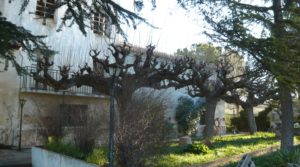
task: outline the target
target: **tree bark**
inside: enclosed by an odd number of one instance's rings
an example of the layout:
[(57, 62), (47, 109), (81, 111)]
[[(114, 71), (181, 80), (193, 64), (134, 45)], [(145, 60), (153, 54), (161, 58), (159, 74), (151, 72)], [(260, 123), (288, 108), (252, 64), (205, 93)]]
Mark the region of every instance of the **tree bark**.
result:
[(243, 106), (242, 106), (245, 111), (247, 115), (248, 126), (250, 134), (255, 134), (257, 131), (257, 127), (254, 114), (253, 110), (253, 106), (251, 105), (245, 105)]
[[(293, 147), (293, 137), (294, 133), (293, 122), (293, 116), (292, 99), (290, 90), (286, 83), (283, 82), (279, 80), (279, 90), (281, 109), (282, 114), (281, 119), (282, 123), (281, 132), (281, 150), (284, 150), (291, 151)], [(283, 12), (282, 7), (283, 1), (281, 0), (273, 0), (274, 23), (274, 27), (272, 31), (272, 33), (275, 37), (279, 39), (282, 37), (284, 31), (283, 21), (282, 23), (283, 17)], [(285, 53), (286, 52), (283, 53), (279, 53), (282, 55), (276, 55), (283, 57)], [(283, 63), (281, 62), (275, 62), (278, 63)], [(290, 6), (285, 6), (288, 7)], [(280, 74), (283, 75), (285, 74)]]
[(206, 105), (205, 120), (205, 124), (206, 126), (204, 130), (204, 135), (205, 139), (209, 139), (213, 137), (214, 135), (214, 120), (216, 107), (218, 100), (219, 102), (218, 98), (210, 97), (206, 97)]
[(283, 83), (279, 83), (280, 102), (281, 106), (281, 110), (282, 114), (281, 119), (282, 123), (281, 134), (281, 150), (285, 150), (290, 151), (292, 150), (294, 141), (293, 140), (294, 133), (293, 120), (293, 114), (292, 101), (292, 97), (289, 88)]
[(118, 106), (119, 117), (119, 121), (123, 121), (123, 117), (127, 114), (123, 112), (125, 112), (128, 106), (130, 101), (131, 101), (133, 95), (136, 90), (141, 87), (140, 85), (136, 84), (135, 80), (131, 78), (127, 77), (123, 77), (121, 81), (120, 85), (122, 85), (122, 87), (121, 91), (117, 92), (116, 93), (116, 98)]

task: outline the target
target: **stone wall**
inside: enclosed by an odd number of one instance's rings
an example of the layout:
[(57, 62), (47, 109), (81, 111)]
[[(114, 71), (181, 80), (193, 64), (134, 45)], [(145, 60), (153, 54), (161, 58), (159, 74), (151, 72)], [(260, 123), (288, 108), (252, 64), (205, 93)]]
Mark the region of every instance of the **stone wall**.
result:
[(70, 94), (66, 92), (64, 96), (62, 92), (20, 92), (18, 76), (14, 68), (10, 67), (8, 71), (0, 72), (0, 144), (17, 145), (19, 137), (20, 111), (19, 99), (25, 99), (26, 102), (23, 108), (22, 146), (27, 146), (40, 145), (43, 141), (38, 129), (40, 128), (37, 123), (40, 117), (44, 117), (50, 114), (61, 110), (60, 105), (65, 104), (70, 104), (87, 105), (88, 107), (87, 111), (96, 113), (100, 128), (99, 132), (94, 132), (99, 134), (99, 143), (105, 144), (107, 140), (108, 127), (109, 123), (109, 111), (108, 113), (109, 99), (105, 96), (79, 96), (75, 94)]
[[(0, 143), (8, 144), (12, 144), (12, 138), (15, 134), (16, 132), (16, 128), (18, 125), (19, 112), (18, 101), (18, 76), (14, 68), (10, 67), (7, 71), (1, 72), (0, 73), (0, 127)], [(4, 70), (4, 66), (2, 63), (0, 66), (0, 70)]]
[[(108, 109), (109, 103), (108, 98), (76, 96), (67, 94), (65, 95), (45, 94), (37, 93), (21, 93), (21, 98), (27, 99), (27, 101), (24, 107), (23, 122), (23, 130), (26, 137), (22, 138), (24, 141), (24, 145), (37, 145), (41, 144), (41, 137), (39, 137), (38, 130), (40, 121), (48, 120), (44, 118), (51, 118), (51, 115), (57, 113), (62, 112), (61, 105), (87, 105), (87, 115), (94, 114), (90, 116), (100, 123), (99, 124), (100, 129), (96, 129), (100, 131), (94, 133), (99, 133), (99, 137), (103, 140), (107, 138), (108, 127), (109, 123), (109, 114)], [(64, 127), (64, 133), (69, 134), (73, 131), (72, 127)], [(71, 135), (68, 135), (69, 141), (73, 139)], [(102, 144), (106, 143), (106, 141), (99, 141)], [(91, 120), (87, 120), (88, 124)]]

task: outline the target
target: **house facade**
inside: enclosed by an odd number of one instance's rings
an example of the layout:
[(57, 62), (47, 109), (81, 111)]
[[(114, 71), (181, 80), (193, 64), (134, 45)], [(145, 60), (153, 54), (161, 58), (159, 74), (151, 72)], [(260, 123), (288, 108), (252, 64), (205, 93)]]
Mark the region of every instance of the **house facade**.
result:
[[(61, 122), (65, 128), (73, 127), (75, 123), (70, 116), (82, 117), (81, 124), (88, 124), (87, 116), (92, 113), (96, 113), (95, 117), (100, 117), (99, 126), (100, 142), (106, 142), (108, 130), (108, 114), (107, 110), (109, 105), (108, 97), (99, 93), (94, 91), (91, 87), (86, 86), (78, 87), (73, 87), (67, 90), (60, 91), (56, 91), (49, 87), (40, 83), (34, 81), (32, 77), (28, 75), (18, 76), (14, 68), (11, 64), (6, 72), (0, 72), (0, 144), (17, 145), (19, 140), (21, 109), (23, 113), (22, 134), (22, 146), (40, 145), (43, 140), (40, 134), (40, 125), (46, 122), (50, 123), (50, 116), (60, 111), (63, 112)], [(25, 10), (19, 15), (23, 1), (6, 1), (0, 1), (0, 11), (7, 20), (30, 31), (35, 35), (43, 35), (48, 36), (42, 40), (53, 50), (58, 51), (49, 58), (54, 64), (53, 68), (50, 72), (52, 76), (57, 79), (60, 77), (58, 67), (64, 65), (69, 65), (73, 71), (77, 70), (79, 65), (86, 63), (92, 63), (88, 53), (92, 49), (102, 50), (104, 54), (109, 54), (108, 47), (110, 43), (114, 42), (115, 38), (113, 31), (113, 27), (110, 27), (104, 17), (100, 16), (95, 16), (86, 23), (92, 25), (86, 29), (87, 34), (83, 35), (76, 24), (70, 27), (65, 26), (59, 31), (61, 23), (61, 19), (66, 9), (63, 7), (54, 10), (54, 0), (30, 0)], [(17, 60), (29, 73), (36, 71), (36, 61), (40, 56), (40, 51), (36, 49), (34, 58), (30, 59), (20, 47), (13, 52)], [(27, 100), (23, 106), (19, 103), (21, 99)], [(1, 70), (5, 67), (1, 63)]]
[[(27, 146), (40, 145), (45, 140), (42, 136), (43, 128), (59, 123), (64, 127), (63, 130), (71, 132), (73, 127), (86, 125), (91, 122), (89, 118), (97, 118), (96, 122), (99, 128), (95, 129), (99, 135), (99, 144), (106, 144), (109, 128), (109, 98), (100, 92), (96, 92), (89, 86), (73, 87), (67, 90), (63, 90), (57, 91), (50, 87), (41, 83), (35, 81), (31, 76), (27, 75), (18, 76), (13, 66), (9, 65), (8, 71), (0, 72), (0, 143), (10, 145), (18, 145), (20, 127), (21, 113), (22, 111), (22, 147)], [(55, 0), (30, 0), (28, 5), (25, 10), (19, 16), (19, 10), (23, 2), (21, 1), (6, 1), (0, 1), (0, 11), (7, 20), (30, 31), (36, 35), (43, 35), (48, 36), (43, 40), (51, 49), (57, 51), (55, 54), (51, 55), (50, 59), (54, 64), (50, 72), (55, 79), (60, 79), (58, 67), (64, 65), (69, 65), (73, 71), (77, 71), (79, 66), (85, 63), (92, 64), (91, 60), (89, 56), (89, 51), (93, 49), (100, 50), (103, 55), (109, 55), (111, 51), (107, 50), (109, 44), (115, 42), (117, 36), (113, 27), (109, 27), (105, 18), (100, 16), (95, 16), (86, 24), (90, 24), (90, 28), (86, 28), (87, 34), (83, 35), (76, 24), (70, 27), (64, 27), (59, 31), (61, 24), (60, 18), (64, 15), (64, 7), (51, 11)], [(169, 121), (175, 123), (175, 109), (178, 103), (178, 98), (187, 94), (184, 90), (175, 91), (171, 88), (164, 92), (168, 107), (165, 116)], [(34, 58), (30, 59), (20, 47), (14, 51), (17, 60), (29, 73), (36, 71), (36, 61), (40, 56), (40, 51), (36, 49)], [(218, 105), (216, 111), (216, 118), (224, 118), (224, 102), (221, 101)], [(55, 117), (59, 113), (60, 116), (59, 122), (52, 122), (51, 117)], [(204, 127), (200, 126), (198, 135), (200, 135)], [(72, 134), (67, 135), (68, 140), (72, 140)], [(21, 100), (26, 100), (25, 104), (21, 105)], [(74, 120), (74, 118), (80, 118), (80, 120)]]

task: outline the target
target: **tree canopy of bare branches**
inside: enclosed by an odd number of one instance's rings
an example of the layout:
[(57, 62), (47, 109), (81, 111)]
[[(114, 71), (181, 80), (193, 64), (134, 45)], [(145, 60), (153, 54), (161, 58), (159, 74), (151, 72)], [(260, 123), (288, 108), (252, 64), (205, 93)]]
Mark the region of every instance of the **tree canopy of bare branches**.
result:
[[(122, 112), (127, 102), (135, 91), (140, 88), (147, 87), (158, 89), (174, 86), (171, 81), (177, 81), (177, 78), (183, 79), (189, 67), (193, 60), (188, 58), (176, 59), (169, 57), (164, 57), (154, 52), (155, 46), (148, 46), (146, 49), (134, 50), (135, 48), (124, 43), (121, 45), (116, 45), (112, 44), (110, 48), (111, 55), (107, 55), (103, 58), (100, 57), (100, 51), (93, 50), (89, 52), (93, 62), (93, 66), (86, 63), (85, 65), (80, 67), (79, 70), (70, 75), (70, 67), (66, 66), (59, 67), (61, 77), (58, 81), (52, 77), (49, 72), (49, 68), (54, 65), (46, 56), (37, 63), (38, 64), (37, 71), (32, 74), (36, 81), (46, 84), (52, 87), (56, 90), (67, 89), (73, 86), (79, 87), (83, 85), (90, 86), (98, 92), (108, 95), (112, 78), (109, 74), (109, 68), (119, 68), (121, 71), (119, 75), (116, 79), (116, 99), (118, 103), (120, 112)], [(130, 87), (126, 87), (125, 85), (131, 85)]]
[(265, 101), (273, 99), (278, 99), (278, 87), (277, 89), (275, 78), (263, 70), (254, 70), (249, 68), (251, 67), (246, 67), (245, 72), (241, 76), (243, 83), (244, 87), (237, 89), (233, 89), (227, 92), (222, 97), (222, 99), (229, 103), (233, 103), (242, 106), (247, 115), (248, 123), (249, 130), (251, 134), (257, 133), (257, 128), (253, 111), (253, 107), (264, 103)]

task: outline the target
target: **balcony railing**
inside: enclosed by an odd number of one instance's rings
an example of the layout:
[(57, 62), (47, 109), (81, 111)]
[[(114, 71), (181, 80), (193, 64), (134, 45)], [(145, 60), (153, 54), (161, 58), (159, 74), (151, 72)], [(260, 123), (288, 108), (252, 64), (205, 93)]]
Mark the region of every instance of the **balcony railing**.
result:
[[(97, 92), (93, 89), (94, 88), (88, 86), (84, 86), (78, 87), (74, 86), (66, 90), (56, 90), (53, 88), (42, 83), (35, 81), (33, 77), (29, 75), (24, 75), (20, 76), (20, 90), (23, 92), (30, 92), (49, 93), (53, 93), (57, 94), (66, 93), (69, 95), (74, 95), (93, 96), (98, 96), (101, 94)], [(48, 70), (49, 74), (56, 80), (60, 80), (61, 78), (61, 76), (59, 70)], [(33, 72), (36, 72), (36, 67), (25, 67), (26, 70), (29, 74)]]

